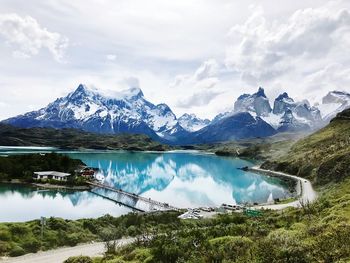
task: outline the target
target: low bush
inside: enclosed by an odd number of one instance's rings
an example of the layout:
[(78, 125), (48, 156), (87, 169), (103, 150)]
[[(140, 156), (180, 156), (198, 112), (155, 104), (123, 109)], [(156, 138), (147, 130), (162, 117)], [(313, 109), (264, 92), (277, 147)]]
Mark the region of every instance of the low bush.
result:
[(23, 255), (26, 253), (24, 249), (21, 247), (17, 245), (16, 245), (9, 251), (9, 255), (12, 257), (15, 257)]
[(64, 263), (93, 263), (93, 261), (90, 257), (86, 256), (79, 256), (75, 257), (71, 257), (64, 261)]

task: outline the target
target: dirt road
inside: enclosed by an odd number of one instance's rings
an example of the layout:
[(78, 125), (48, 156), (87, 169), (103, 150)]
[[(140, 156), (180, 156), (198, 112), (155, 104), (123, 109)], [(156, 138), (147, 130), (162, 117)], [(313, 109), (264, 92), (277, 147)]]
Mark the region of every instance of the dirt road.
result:
[[(0, 259), (0, 263), (61, 263), (68, 258), (72, 256), (77, 256), (81, 255), (88, 256), (102, 256), (105, 250), (104, 243), (102, 242), (95, 242), (97, 243), (78, 245), (74, 247), (66, 247), (37, 253), (33, 254), (28, 254), (23, 256), (12, 258), (4, 259)], [(134, 239), (131, 238), (119, 239), (118, 241), (120, 245), (125, 245), (131, 243)]]

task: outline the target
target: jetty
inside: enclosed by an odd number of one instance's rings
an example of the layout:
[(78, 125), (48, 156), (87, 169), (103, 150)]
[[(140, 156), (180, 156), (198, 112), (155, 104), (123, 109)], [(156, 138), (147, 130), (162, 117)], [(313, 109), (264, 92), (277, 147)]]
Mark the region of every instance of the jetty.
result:
[(150, 198), (147, 198), (137, 194), (128, 192), (121, 189), (118, 189), (105, 184), (100, 183), (95, 181), (90, 181), (86, 183), (88, 183), (91, 187), (90, 191), (95, 194), (109, 200), (132, 209), (132, 210), (140, 212), (166, 211), (179, 211), (180, 209), (176, 207), (170, 205), (166, 203), (157, 201)]

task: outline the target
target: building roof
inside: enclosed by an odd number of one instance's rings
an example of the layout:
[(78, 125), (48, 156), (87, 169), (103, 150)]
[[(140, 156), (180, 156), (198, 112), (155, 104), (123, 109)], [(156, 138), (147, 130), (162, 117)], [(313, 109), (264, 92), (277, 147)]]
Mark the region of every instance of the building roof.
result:
[(34, 172), (34, 174), (42, 176), (50, 176), (65, 177), (72, 175), (68, 173), (59, 172), (55, 171), (41, 171), (39, 172)]

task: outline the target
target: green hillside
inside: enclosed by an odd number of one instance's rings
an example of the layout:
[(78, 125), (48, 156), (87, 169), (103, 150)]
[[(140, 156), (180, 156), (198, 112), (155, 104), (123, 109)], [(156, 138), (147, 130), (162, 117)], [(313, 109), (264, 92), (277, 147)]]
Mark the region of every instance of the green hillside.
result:
[(0, 145), (5, 146), (47, 146), (72, 149), (77, 149), (81, 148), (90, 149), (140, 150), (157, 150), (159, 151), (168, 150), (169, 146), (164, 145), (154, 141), (150, 138), (144, 135), (134, 134), (121, 134), (117, 135), (103, 134), (98, 134), (90, 133), (74, 129), (33, 128), (25, 129), (3, 124), (0, 124)]
[(286, 155), (266, 162), (261, 166), (264, 168), (272, 169), (289, 173), (312, 179), (316, 185), (322, 185), (331, 182), (338, 182), (350, 176), (350, 109), (348, 109), (337, 115), (326, 127), (311, 135), (304, 138), (293, 145)]

